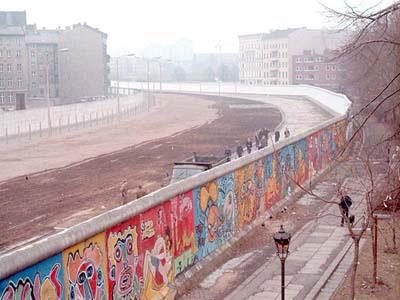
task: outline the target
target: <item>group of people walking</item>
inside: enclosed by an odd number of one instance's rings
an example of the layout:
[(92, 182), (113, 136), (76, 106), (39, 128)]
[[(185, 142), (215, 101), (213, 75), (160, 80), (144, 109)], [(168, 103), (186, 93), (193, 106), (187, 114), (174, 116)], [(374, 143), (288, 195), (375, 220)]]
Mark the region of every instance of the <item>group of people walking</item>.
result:
[[(264, 127), (258, 130), (257, 131), (254, 138), (255, 144), (256, 149), (259, 150), (268, 146), (268, 141), (270, 137), (270, 133), (268, 129)], [(236, 153), (238, 158), (242, 157), (246, 150), (249, 155), (252, 151), (253, 147), (253, 141), (249, 138), (248, 138), (243, 147), (241, 143), (238, 143), (237, 147), (236, 148)], [(274, 135), (275, 143), (279, 142), (280, 138), (280, 130), (275, 130)], [(290, 132), (288, 128), (286, 127), (284, 131), (284, 137), (287, 138), (290, 136)], [(225, 154), (228, 158), (228, 162), (230, 159), (230, 157), (232, 153), (230, 149), (226, 149)]]

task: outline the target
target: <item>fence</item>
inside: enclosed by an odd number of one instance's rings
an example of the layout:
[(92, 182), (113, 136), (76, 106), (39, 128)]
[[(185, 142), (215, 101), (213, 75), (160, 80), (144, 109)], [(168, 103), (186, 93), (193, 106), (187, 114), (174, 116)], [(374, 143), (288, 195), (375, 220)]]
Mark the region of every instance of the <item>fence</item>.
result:
[(120, 113), (118, 113), (118, 101), (116, 98), (98, 101), (81, 103), (59, 106), (50, 107), (50, 123), (48, 117), (48, 112), (47, 108), (40, 108), (34, 109), (0, 113), (0, 143), (8, 143), (16, 139), (25, 138), (39, 137), (62, 133), (69, 130), (89, 127), (102, 126), (126, 118), (130, 118), (134, 117), (138, 114), (148, 111), (156, 104), (154, 95), (143, 93), (134, 93), (134, 89), (129, 89), (127, 93), (125, 90), (120, 99)]
[(274, 149), (269, 147), (166, 187), (131, 203), (112, 210), (56, 234), (0, 257), (0, 295), (12, 297), (22, 290), (35, 299), (133, 299), (162, 299), (169, 291), (169, 286), (179, 274), (201, 261), (230, 240), (236, 235), (294, 191), (295, 185), (289, 178), (293, 178), (300, 184), (327, 168), (336, 154), (345, 144), (346, 124), (344, 117), (339, 116), (300, 135), (290, 137), (275, 145)]

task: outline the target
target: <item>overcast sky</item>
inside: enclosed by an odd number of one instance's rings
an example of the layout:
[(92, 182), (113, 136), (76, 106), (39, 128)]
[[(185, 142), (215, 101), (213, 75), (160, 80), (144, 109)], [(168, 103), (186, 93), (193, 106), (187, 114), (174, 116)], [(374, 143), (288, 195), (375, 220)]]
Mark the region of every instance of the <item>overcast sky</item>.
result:
[[(108, 44), (109, 52), (112, 55), (143, 48), (147, 44), (168, 44), (180, 38), (188, 38), (193, 41), (195, 52), (217, 52), (216, 46), (220, 41), (222, 52), (237, 52), (237, 35), (249, 33), (264, 32), (274, 29), (305, 26), (311, 28), (330, 27), (323, 13), (322, 3), (330, 7), (339, 8), (343, 7), (343, 0), (194, 0), (88, 0), (1, 0), (0, 10), (27, 10), (28, 23), (35, 23), (40, 27), (55, 28), (59, 26), (63, 27), (80, 22), (85, 22), (109, 34)], [(377, 0), (350, 0), (348, 2), (364, 7), (380, 1)], [(390, 4), (394, 0), (382, 0), (380, 6)]]

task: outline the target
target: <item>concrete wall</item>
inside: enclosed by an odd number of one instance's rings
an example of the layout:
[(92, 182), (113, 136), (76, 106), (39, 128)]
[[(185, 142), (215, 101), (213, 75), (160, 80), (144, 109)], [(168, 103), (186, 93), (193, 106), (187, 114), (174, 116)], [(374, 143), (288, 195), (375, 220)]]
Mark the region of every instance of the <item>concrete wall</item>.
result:
[[(112, 99), (56, 106), (52, 106), (50, 116), (53, 129), (60, 125), (67, 126), (85, 121), (104, 118), (109, 115), (113, 115), (117, 113), (117, 98)], [(28, 134), (30, 129), (31, 132), (48, 129), (48, 112), (46, 107), (27, 110), (4, 112), (0, 111), (0, 138), (4, 138), (6, 135), (10, 136), (22, 134)], [(132, 94), (135, 92), (131, 89), (128, 97), (121, 97), (120, 102), (120, 106), (121, 112), (137, 107), (146, 102), (146, 97), (141, 93)], [(123, 95), (128, 96), (127, 90)]]
[(133, 299), (140, 294), (140, 299), (161, 299), (169, 292), (168, 284), (174, 281), (176, 276), (202, 260), (292, 192), (296, 188), (290, 177), (301, 183), (327, 167), (345, 143), (346, 122), (341, 115), (300, 135), (289, 138), (275, 145), (275, 150), (269, 147), (169, 186), (148, 195), (139, 200), (117, 208), (56, 234), (0, 257), (0, 299), (123, 299)]

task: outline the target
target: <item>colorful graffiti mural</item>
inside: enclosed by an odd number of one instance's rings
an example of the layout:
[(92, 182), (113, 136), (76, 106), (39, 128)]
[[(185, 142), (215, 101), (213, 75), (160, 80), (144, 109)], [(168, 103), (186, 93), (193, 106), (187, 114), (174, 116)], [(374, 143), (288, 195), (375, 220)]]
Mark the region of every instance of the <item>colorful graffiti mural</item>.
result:
[(229, 174), (198, 188), (194, 190), (194, 197), (196, 205), (195, 210), (195, 227), (198, 250), (196, 254), (196, 259), (199, 260), (205, 257), (214, 251), (222, 244), (230, 239), (234, 233), (235, 227), (236, 203), (234, 189), (234, 178), (233, 174)]
[(265, 172), (264, 170), (265, 176), (265, 198), (264, 205), (265, 209), (270, 209), (273, 205), (279, 201), (281, 188), (280, 189), (281, 180), (280, 182), (281, 176), (280, 178), (279, 164), (278, 160), (277, 155), (270, 154), (266, 158), (264, 164)]
[(259, 160), (166, 201), (161, 204), (108, 229), (101, 233), (27, 269), (0, 281), (0, 300), (58, 300), (69, 299), (73, 300), (138, 299), (161, 299), (166, 296), (169, 290), (169, 285), (175, 277), (231, 239), (235, 233), (254, 221), (256, 217), (288, 195), (297, 187), (295, 183), (302, 184), (329, 165), (345, 144), (346, 122), (341, 121), (329, 127), (314, 133)]
[(192, 191), (180, 195), (171, 200), (171, 227), (173, 232), (174, 248), (174, 277), (178, 274), (182, 272), (194, 263), (195, 255), (197, 251), (197, 246), (195, 238), (195, 235), (193, 199)]
[(5, 280), (0, 281), (0, 300), (30, 300), (49, 299), (60, 300), (64, 299), (62, 269), (61, 271), (62, 262), (61, 255), (56, 255), (13, 276)]
[(66, 299), (74, 300), (77, 299), (86, 299), (100, 300), (107, 299), (107, 288), (108, 284), (106, 273), (106, 265), (107, 259), (105, 247), (105, 233), (101, 233), (81, 243), (63, 251), (64, 281)]
[(295, 174), (294, 169), (295, 154), (293, 145), (289, 145), (279, 150), (279, 155), (278, 153), (280, 168), (281, 187), (281, 191), (280, 195), (282, 199), (283, 198), (290, 194), (293, 190), (295, 186), (294, 179)]
[(235, 179), (235, 191), (237, 206), (237, 229), (240, 230), (246, 225), (250, 224), (256, 217), (258, 212), (259, 207), (257, 207), (255, 196), (254, 171), (254, 166), (255, 165), (251, 164), (246, 166), (235, 171), (234, 177)]
[(140, 215), (140, 223), (141, 249), (139, 257), (143, 286), (141, 293), (141, 298), (146, 300), (161, 299), (167, 295), (169, 289), (167, 285), (173, 281), (173, 244), (172, 231), (170, 227), (171, 221), (171, 203), (168, 201), (160, 205), (147, 211)]
[(309, 163), (308, 146), (307, 141), (306, 139), (302, 139), (294, 144), (294, 179), (297, 184), (302, 184), (308, 179), (309, 171)]
[(106, 231), (106, 245), (108, 262), (107, 267), (107, 271), (109, 282), (109, 289), (108, 291), (109, 299), (139, 299), (141, 290), (138, 271), (139, 255), (139, 247), (138, 243), (139, 239), (140, 217), (138, 216), (133, 217), (133, 218)]

